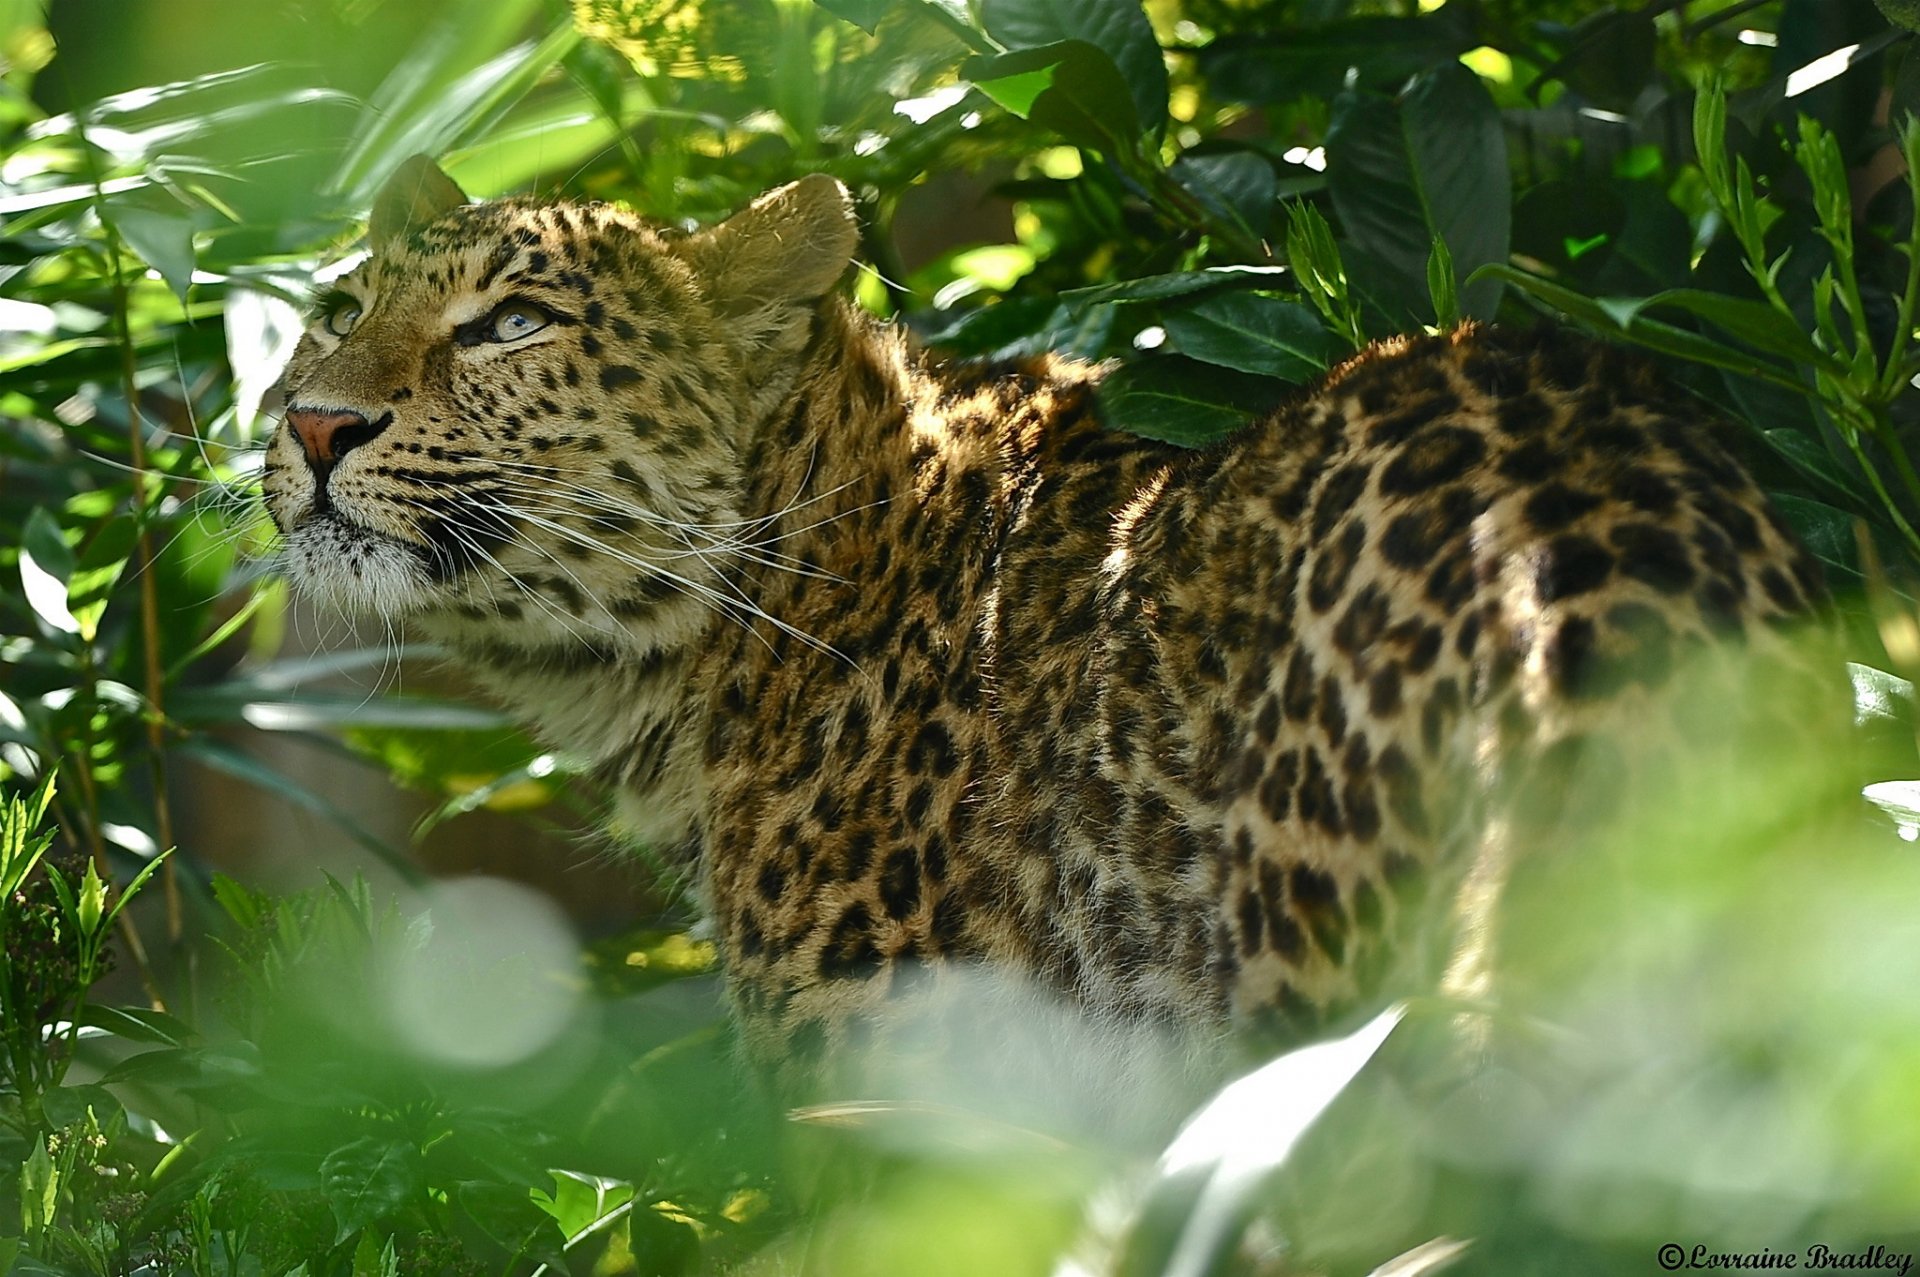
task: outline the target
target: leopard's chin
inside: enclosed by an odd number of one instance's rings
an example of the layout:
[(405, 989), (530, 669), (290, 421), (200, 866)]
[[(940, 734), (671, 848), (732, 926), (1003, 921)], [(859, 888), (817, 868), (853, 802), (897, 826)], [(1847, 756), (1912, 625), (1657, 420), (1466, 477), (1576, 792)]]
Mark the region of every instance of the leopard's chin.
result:
[(435, 581), (421, 548), (367, 528), (330, 511), (309, 517), (287, 534), (281, 556), (282, 572), (296, 589), (316, 603), (348, 616), (371, 616), (393, 619), (421, 612), (433, 602)]

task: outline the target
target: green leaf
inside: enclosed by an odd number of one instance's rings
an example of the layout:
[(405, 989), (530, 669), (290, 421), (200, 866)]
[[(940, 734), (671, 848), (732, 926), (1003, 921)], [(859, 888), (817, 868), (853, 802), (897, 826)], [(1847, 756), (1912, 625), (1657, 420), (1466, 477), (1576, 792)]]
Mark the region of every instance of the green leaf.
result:
[(622, 1183), (608, 1187), (597, 1181), (563, 1170), (550, 1172), (555, 1186), (551, 1195), (535, 1188), (529, 1195), (533, 1203), (552, 1217), (569, 1240), (583, 1233), (635, 1197), (633, 1186)]
[(21, 1168), (18, 1189), (21, 1205), (22, 1228), (30, 1240), (52, 1225), (56, 1215), (60, 1178), (47, 1150), (45, 1138), (41, 1138)]
[(977, 10), (981, 27), (1003, 47), (1011, 51), (1037, 50), (1043, 47), (1085, 43), (1100, 52), (1100, 61), (1112, 70), (1130, 107), (1128, 124), (1135, 134), (1144, 131), (1157, 137), (1167, 120), (1168, 80), (1164, 56), (1142, 6), (1132, 0), (979, 0)]
[(1920, 31), (1920, 0), (1875, 0), (1875, 4), (1890, 23), (1910, 31)]
[(1433, 238), (1427, 266), (1427, 286), (1436, 324), (1442, 331), (1454, 328), (1460, 321), (1457, 277), (1449, 249), (1444, 238), (1437, 234)]
[(96, 1122), (104, 1127), (113, 1116), (124, 1111), (119, 1100), (103, 1087), (95, 1085), (53, 1087), (42, 1095), (42, 1107), (49, 1126), (55, 1129), (71, 1126), (85, 1121), (90, 1110)]
[(1278, 182), (1271, 162), (1256, 152), (1240, 151), (1236, 152), (1183, 156), (1170, 167), (1170, 175), (1200, 200), (1203, 205), (1223, 222), (1257, 238), (1265, 238), (1277, 207)]
[(563, 1265), (566, 1237), (553, 1217), (533, 1200), (527, 1187), (481, 1182), (459, 1183), (453, 1196), (459, 1210), (461, 1239), (470, 1249), (493, 1258), (495, 1262), (533, 1259), (555, 1268)]
[(120, 513), (95, 529), (79, 554), (67, 585), (67, 606), (83, 641), (90, 642), (96, 637), (99, 622), (110, 600), (113, 588), (120, 579), (137, 540), (138, 530), (135, 520), (129, 515)]
[(369, 699), (365, 693), (325, 691), (301, 692), (274, 691), (239, 681), (228, 684), (184, 689), (169, 702), (170, 712), (183, 723), (195, 725), (242, 722), (262, 731), (313, 731), (337, 728), (390, 728), (481, 731), (498, 730), (509, 725), (509, 720), (497, 711), (438, 698), (398, 696)]
[(28, 604), (39, 618), (54, 631), (78, 635), (81, 627), (68, 608), (68, 584), (75, 566), (73, 554), (58, 523), (46, 509), (36, 507), (27, 518), (20, 553), (19, 568)]
[(1186, 271), (1146, 276), (1114, 283), (1062, 291), (1060, 299), (1084, 306), (1098, 303), (1161, 300), (1229, 285), (1267, 286), (1277, 283), (1286, 273), (1284, 268), (1271, 266), (1229, 265), (1194, 271)]
[(1741, 350), (1645, 316), (1643, 299), (1594, 299), (1553, 282), (1501, 264), (1489, 264), (1474, 272), (1473, 278), (1490, 277), (1509, 283), (1561, 313), (1607, 333), (1692, 361), (1760, 378), (1800, 393), (1803, 384), (1790, 373)]
[(82, 1025), (98, 1028), (130, 1041), (163, 1046), (184, 1047), (197, 1039), (197, 1035), (190, 1025), (163, 1012), (139, 1008), (116, 1008), (90, 1004), (82, 1010), (79, 1021)]
[(369, 1135), (332, 1151), (321, 1162), (322, 1191), (336, 1220), (336, 1246), (372, 1223), (398, 1214), (425, 1194), (420, 1151), (409, 1141)]
[(1287, 387), (1280, 382), (1172, 355), (1141, 360), (1118, 369), (1099, 384), (1097, 397), (1106, 420), (1118, 429), (1191, 448), (1210, 443), (1247, 425), (1259, 413), (1273, 407), (1286, 395)]
[(1855, 662), (1847, 662), (1847, 670), (1853, 691), (1856, 722), (1883, 720), (1904, 724), (1913, 722), (1916, 706), (1914, 685), (1910, 681), (1878, 668)]
[(871, 35), (884, 17), (896, 7), (895, 0), (815, 0), (820, 8), (860, 28)]
[(1863, 787), (1862, 796), (1893, 820), (1903, 837), (1911, 841), (1920, 838), (1920, 781), (1890, 781), (1870, 784)]
[(1856, 564), (1856, 548), (1853, 529), (1855, 516), (1821, 502), (1785, 493), (1768, 493), (1769, 498), (1809, 550), (1830, 571), (1847, 580), (1858, 580), (1861, 574)]
[(377, 1237), (372, 1233), (363, 1233), (355, 1247), (352, 1258), (351, 1277), (400, 1277), (396, 1245), (392, 1236)]
[(410, 858), (390, 847), (372, 834), (351, 815), (330, 800), (240, 750), (204, 734), (195, 734), (175, 746), (175, 754), (190, 758), (247, 782), (319, 815), (333, 823), (361, 846), (372, 852), (409, 882), (420, 881), (422, 874)]
[[(1409, 298), (1422, 295), (1433, 237), (1442, 236), (1462, 277), (1489, 263), (1504, 263), (1508, 258), (1511, 215), (1511, 181), (1502, 119), (1484, 84), (1463, 65), (1450, 64), (1422, 74), (1397, 102), (1370, 93), (1346, 92), (1337, 99), (1326, 140), (1328, 189), (1348, 241), (1392, 270)], [(1500, 293), (1497, 279), (1483, 279), (1462, 289), (1462, 311), (1477, 318), (1493, 319)]]
[(1835, 494), (1853, 501), (1864, 503), (1868, 498), (1857, 490), (1856, 484), (1819, 442), (1797, 429), (1775, 428), (1762, 431), (1762, 436), (1771, 447), (1803, 475), (1829, 489)]
[(1191, 1118), (1161, 1156), (1118, 1265), (1119, 1271), (1199, 1277), (1220, 1272), (1276, 1171), (1287, 1164), (1301, 1140), (1361, 1072), (1400, 1021), (1405, 1009), (1396, 1004), (1347, 1037), (1295, 1050), (1230, 1083)]
[(1194, 53), (1212, 95), (1260, 106), (1307, 96), (1329, 99), (1348, 86), (1350, 75), (1364, 88), (1392, 88), (1437, 65), (1453, 61), (1481, 41), (1471, 37), (1475, 26), (1448, 7), (1413, 18), (1368, 17), (1312, 24), (1289, 22), (1283, 30), (1223, 31), (1210, 43)]
[(1010, 112), (1057, 132), (1066, 140), (1116, 156), (1134, 153), (1142, 129), (1123, 76), (1103, 51), (1086, 41), (1072, 40), (993, 56), (971, 58), (961, 67), (961, 74)]
[(1816, 346), (1797, 321), (1767, 304), (1696, 289), (1672, 289), (1655, 294), (1640, 304), (1645, 308), (1673, 306), (1706, 319), (1734, 337), (1758, 349), (1843, 376), (1844, 366), (1832, 355)]
[(414, 154), (440, 155), (468, 141), (484, 124), (524, 94), (582, 38), (570, 18), (557, 22), (538, 43), (518, 39), (546, 8), (539, 0), (495, 0), (487, 4), (462, 6), (461, 20), (431, 23), (427, 35), (398, 62), (371, 96), (331, 187), (355, 207), (367, 207), (380, 183), (405, 159)]
[(166, 205), (137, 193), (107, 201), (107, 216), (122, 239), (146, 264), (158, 272), (182, 304), (186, 303), (196, 261), (193, 222), (188, 213), (169, 197)]
[(1208, 296), (1190, 305), (1163, 313), (1164, 326), (1182, 354), (1209, 363), (1291, 382), (1302, 382), (1325, 370), (1338, 351), (1337, 345), (1311, 308), (1245, 291)]

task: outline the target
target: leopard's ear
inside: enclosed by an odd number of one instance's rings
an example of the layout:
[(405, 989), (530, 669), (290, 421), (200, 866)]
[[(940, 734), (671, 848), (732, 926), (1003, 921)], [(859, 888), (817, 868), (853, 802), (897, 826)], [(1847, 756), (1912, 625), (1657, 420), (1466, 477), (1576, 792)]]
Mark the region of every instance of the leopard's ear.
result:
[(724, 311), (739, 313), (784, 303), (810, 304), (827, 294), (845, 273), (858, 243), (857, 224), (850, 195), (839, 181), (817, 173), (764, 194), (729, 220), (682, 242), (682, 251), (708, 284), (712, 297)]
[(404, 240), (409, 234), (468, 201), (466, 194), (428, 156), (417, 154), (405, 160), (385, 182), (375, 200), (369, 224), (369, 236), (376, 250)]

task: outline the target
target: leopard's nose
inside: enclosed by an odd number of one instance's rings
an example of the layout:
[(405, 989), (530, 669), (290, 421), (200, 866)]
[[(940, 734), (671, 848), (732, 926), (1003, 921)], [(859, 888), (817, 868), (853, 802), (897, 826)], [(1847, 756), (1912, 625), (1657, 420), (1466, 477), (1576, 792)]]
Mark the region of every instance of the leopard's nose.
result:
[(310, 464), (319, 471), (329, 468), (349, 451), (375, 437), (391, 419), (390, 415), (372, 423), (355, 411), (290, 407), (284, 416), (287, 424), (300, 443)]

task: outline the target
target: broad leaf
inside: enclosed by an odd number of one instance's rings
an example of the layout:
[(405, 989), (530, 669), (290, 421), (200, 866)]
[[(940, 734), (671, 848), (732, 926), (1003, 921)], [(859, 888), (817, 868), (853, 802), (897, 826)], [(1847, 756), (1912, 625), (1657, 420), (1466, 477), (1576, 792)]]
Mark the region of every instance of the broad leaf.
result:
[[(1421, 75), (1398, 101), (1362, 92), (1345, 92), (1336, 102), (1326, 141), (1328, 187), (1348, 241), (1392, 270), (1410, 297), (1423, 297), (1434, 235), (1444, 238), (1458, 273), (1463, 279), (1485, 263), (1505, 263), (1509, 249), (1512, 186), (1500, 113), (1479, 78), (1462, 65), (1450, 64)], [(1463, 313), (1491, 320), (1501, 293), (1496, 280), (1483, 279), (1460, 290)]]
[(895, 0), (815, 0), (819, 7), (872, 34), (881, 20), (896, 7)]
[(322, 1190), (337, 1223), (336, 1245), (368, 1225), (399, 1212), (425, 1194), (425, 1184), (419, 1152), (410, 1141), (368, 1135), (333, 1151), (321, 1163)]
[(74, 569), (74, 556), (57, 521), (43, 508), (35, 508), (27, 518), (19, 558), (19, 570), (27, 602), (37, 616), (53, 630), (78, 635), (81, 626), (68, 607), (68, 584)]
[(1141, 130), (1138, 116), (1121, 73), (1101, 49), (1082, 40), (1069, 40), (1050, 45), (970, 60), (961, 67), (962, 74), (1006, 110), (1051, 129), (1070, 141), (1114, 155), (1131, 153), (1137, 146)]
[(1260, 413), (1276, 405), (1288, 389), (1280, 382), (1174, 356), (1143, 359), (1118, 370), (1101, 382), (1097, 394), (1105, 419), (1117, 429), (1189, 447), (1203, 446), (1249, 424)]
[(1293, 382), (1300, 382), (1324, 371), (1339, 349), (1315, 312), (1299, 304), (1244, 291), (1207, 296), (1189, 305), (1163, 314), (1164, 326), (1181, 353), (1204, 362)]
[(1060, 294), (1061, 298), (1083, 306), (1099, 302), (1146, 301), (1175, 297), (1233, 284), (1245, 286), (1275, 286), (1286, 273), (1285, 268), (1274, 266), (1231, 265), (1148, 276), (1114, 283), (1069, 290)]
[(1133, 127), (1157, 136), (1165, 124), (1168, 95), (1168, 81), (1164, 57), (1141, 5), (1133, 0), (979, 0), (979, 22), (988, 35), (1009, 51), (1032, 50), (1065, 42), (1083, 42), (1099, 50), (1115, 70), (1131, 105)]
[(1170, 173), (1221, 221), (1257, 238), (1266, 237), (1278, 205), (1278, 182), (1271, 162), (1254, 152), (1234, 152), (1183, 156), (1171, 166)]

